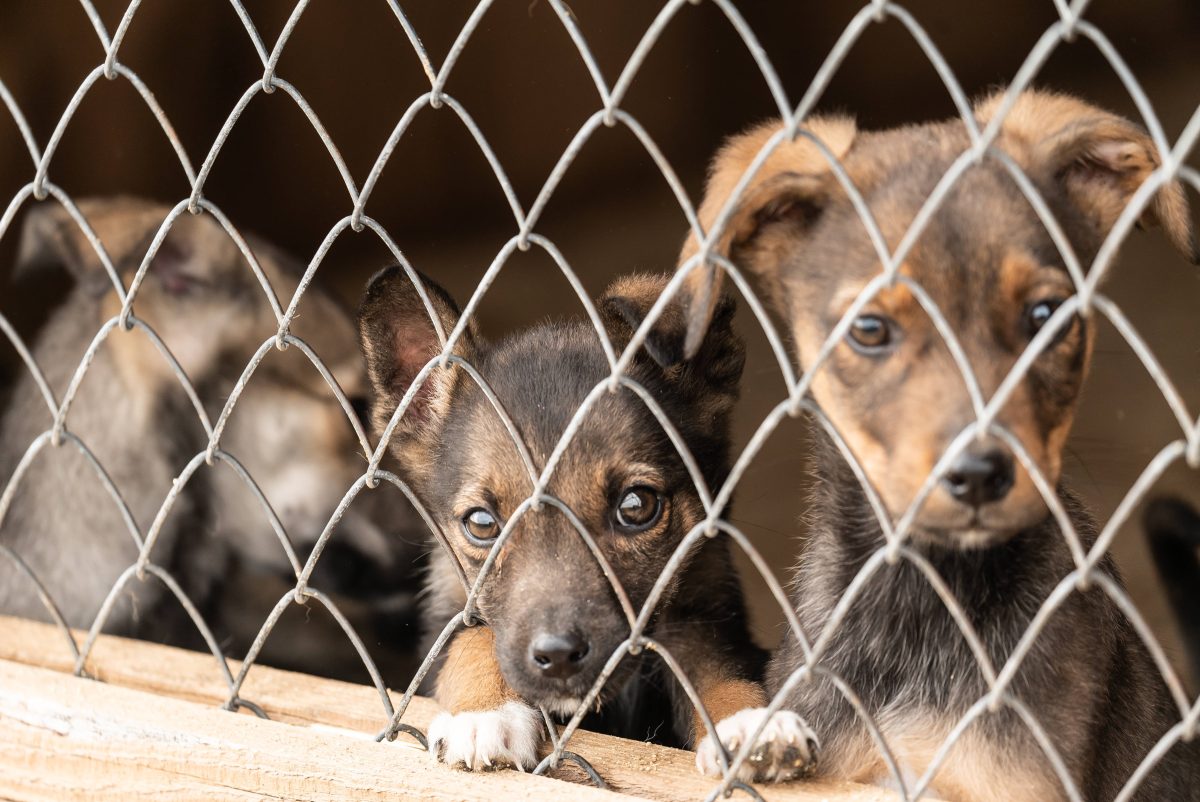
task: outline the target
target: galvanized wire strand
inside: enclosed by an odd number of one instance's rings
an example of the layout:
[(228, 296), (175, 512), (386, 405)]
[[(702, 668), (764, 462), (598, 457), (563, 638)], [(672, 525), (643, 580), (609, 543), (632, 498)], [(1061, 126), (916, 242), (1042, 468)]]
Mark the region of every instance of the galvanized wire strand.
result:
[(706, 799), (710, 802), (726, 794), (733, 783), (738, 769), (748, 758), (766, 724), (773, 715), (781, 709), (785, 700), (800, 683), (812, 682), (818, 676), (830, 682), (838, 693), (852, 708), (878, 750), (892, 781), (896, 783), (904, 800), (909, 799), (905, 790), (905, 783), (898, 763), (882, 732), (855, 691), (844, 679), (834, 672), (821, 666), (806, 661), (791, 672), (764, 709), (766, 713), (760, 725), (745, 741), (732, 760), (729, 771), (724, 774), (719, 783)]
[(144, 574), (149, 573), (164, 584), (180, 604), (194, 624), (212, 653), (224, 680), (228, 685), (230, 674), (226, 661), (207, 624), (183, 589), (167, 571), (153, 564), (143, 566), (133, 565), (124, 570), (103, 602), (94, 622), (76, 656), (74, 674), (82, 676), (89, 657), (102, 628), (121, 592), (130, 581), (145, 582)]
[(227, 465), (254, 497), (265, 519), (279, 543), (294, 574), (298, 576), (301, 570), (301, 564), (289, 537), (278, 515), (258, 484), (237, 457), (219, 448), (214, 450), (207, 449), (200, 455), (206, 463), (211, 465), (222, 464)]
[(58, 405), (53, 392), (24, 341), (19, 335), (5, 316), (0, 312), (0, 331), (14, 348), (26, 369), (29, 373), (40, 395), (45, 402), (49, 412), (52, 417), (57, 414)]
[(28, 123), (6, 84), (0, 79), (0, 98), (3, 102), (11, 118), (17, 126), (24, 143), (36, 169), (41, 157), (40, 151)]
[(409, 41), (427, 78), (432, 86), (436, 81), (436, 70), (433, 66), (427, 51), (415, 29), (404, 14), (396, 0), (386, 0), (389, 6)]
[[(404, 110), (359, 188), (323, 122), (298, 88), (278, 75), (279, 63), (309, 3), (298, 0), (269, 50), (242, 1), (229, 0), (263, 68), (230, 110), (197, 171), (152, 91), (118, 56), (141, 2), (130, 1), (111, 37), (90, 0), (80, 0), (103, 51), (103, 61), (82, 80), (41, 149), (16, 99), (1, 81), (0, 96), (35, 167), (32, 180), (16, 192), (0, 219), (0, 239), (27, 200), (54, 197), (89, 242), (123, 306), (119, 315), (101, 324), (58, 401), (31, 351), (2, 316), (0, 329), (15, 348), (52, 416), (52, 426), (30, 443), (0, 494), (0, 527), (34, 461), (45, 448), (70, 444), (92, 466), (139, 551), (104, 600), (80, 649), (45, 587), (18, 554), (2, 544), (67, 639), (80, 672), (125, 586), (149, 573), (166, 586), (205, 639), (229, 691), (225, 707), (260, 709), (237, 695), (275, 625), (289, 606), (316, 599), (338, 623), (379, 692), (386, 724), (378, 739), (413, 730), (402, 719), (410, 701), (455, 631), (477, 622), (479, 594), (524, 514), (553, 506), (592, 554), (627, 618), (631, 635), (613, 652), (584, 701), (560, 734), (550, 727), (552, 751), (540, 771), (568, 757), (569, 740), (624, 658), (655, 651), (695, 705), (711, 738), (715, 728), (686, 672), (653, 636), (652, 621), (667, 588), (705, 537), (724, 535), (747, 555), (779, 606), (805, 657), (767, 708), (775, 712), (796, 684), (824, 676), (854, 708), (904, 799), (918, 798), (934, 781), (954, 745), (974, 721), (1003, 707), (1013, 710), (1043, 751), (1071, 800), (1081, 799), (1065, 765), (1034, 713), (1009, 692), (1012, 680), (1052, 617), (1073, 594), (1098, 585), (1143, 640), (1182, 717), (1144, 758), (1117, 799), (1124, 801), (1176, 742), (1193, 738), (1200, 718), (1200, 701), (1190, 702), (1164, 652), (1127, 593), (1099, 567), (1119, 531), (1159, 477), (1179, 459), (1200, 468), (1200, 426), (1146, 340), (1115, 303), (1098, 291), (1119, 247), (1160, 188), (1177, 179), (1200, 190), (1200, 173), (1182, 162), (1200, 138), (1200, 107), (1172, 145), (1139, 81), (1107, 37), (1084, 18), (1087, 0), (1052, 0), (1058, 16), (1031, 48), (985, 126), (976, 120), (966, 93), (928, 32), (907, 9), (888, 0), (871, 0), (853, 16), (794, 105), (769, 57), (733, 0), (712, 0), (755, 63), (783, 122), (752, 161), (716, 218), (705, 230), (676, 171), (652, 136), (622, 104), (649, 55), (689, 0), (665, 1), (610, 85), (566, 1), (548, 2), (594, 84), (600, 106), (578, 129), (525, 209), (502, 164), (468, 109), (445, 90), (455, 67), (493, 2), (477, 2), (439, 65), (435, 62), (397, 0), (386, 1), (431, 86)], [(1053, 338), (1094, 308), (1112, 323), (1155, 383), (1183, 433), (1147, 463), (1091, 546), (1086, 549), (1061, 500), (1020, 440), (996, 419)], [(898, 270), (963, 174), (986, 158), (1004, 168), (1045, 227), (1076, 289), (1017, 358), (987, 399), (955, 331), (928, 292)], [(828, 417), (808, 398), (809, 389), (858, 314), (884, 289), (904, 285), (920, 304), (958, 369), (976, 417), (946, 447), (910, 505), (894, 522), (854, 453)], [(1076, 568), (1060, 580), (1002, 666), (997, 667), (946, 583), (909, 542), (916, 517), (949, 465), (976, 437), (995, 436), (1014, 453), (1057, 523)], [(778, 148), (800, 137), (814, 145), (849, 199), (879, 260), (880, 273), (861, 290), (801, 374), (743, 271), (714, 249), (755, 177)], [(1122, 83), (1152, 139), (1161, 164), (1136, 191), (1085, 270), (1039, 189), (1013, 158), (995, 146), (1006, 117), (1058, 47), (1081, 36), (1090, 41)], [(970, 143), (936, 184), (894, 248), (890, 248), (871, 210), (835, 154), (803, 124), (866, 29), (890, 19), (899, 23), (933, 67), (964, 126)], [(988, 691), (957, 721), (915, 787), (908, 789), (883, 733), (848, 683), (820, 663), (854, 602), (886, 563), (910, 561), (935, 591), (974, 656)], [(535, 229), (564, 178), (597, 129), (627, 127), (662, 175), (700, 249), (680, 267), (619, 354), (582, 281), (555, 243)], [(746, 536), (724, 518), (736, 486), (783, 418), (808, 413), (836, 446), (881, 527), (882, 541), (856, 574), (818, 633), (805, 633), (783, 587)], [(720, 488), (709, 488), (681, 433), (651, 393), (628, 375), (633, 361), (687, 277), (695, 270), (724, 270), (767, 337), (788, 393), (763, 419)], [(466, 596), (463, 608), (448, 621), (395, 706), (368, 649), (333, 601), (307, 584), (344, 513), (359, 495), (384, 481), (399, 488), (441, 548), (448, 551)], [(547, 491), (564, 455), (598, 399), (623, 387), (639, 398), (661, 427), (690, 476), (706, 515), (678, 545), (645, 601), (635, 609), (597, 539), (568, 504)], [(483, 155), (513, 215), (515, 230), (488, 266), (451, 331), (447, 332), (420, 277), (385, 228), (365, 211), (376, 185), (418, 113), (449, 106)], [(596, 334), (610, 370), (577, 409), (539, 470), (503, 402), (459, 347), (481, 302), (515, 250), (544, 249), (571, 287)], [(416, 375), (374, 448), (337, 381), (316, 350), (289, 331), (297, 310), (331, 247), (346, 229), (373, 231), (416, 287), (441, 348)], [(348, 193), (349, 213), (331, 226), (284, 306), (244, 236), (202, 192), (225, 144), (251, 100), (281, 87), (317, 134)], [(323, 379), (348, 420), (367, 464), (330, 513), (310, 554), (302, 565), (279, 518), (247, 469), (220, 445), (228, 418), (271, 348), (298, 347)], [(530, 482), (530, 494), (513, 512), (474, 578), (469, 576), (442, 529), (407, 482), (380, 467), (398, 425), (435, 370), (461, 369), (471, 377), (501, 420)], [(138, 291), (163, 241), (183, 211), (210, 214), (235, 244), (266, 298), (278, 327), (250, 359), (212, 426), (189, 378), (156, 330), (134, 314)], [(201, 615), (173, 577), (153, 559), (157, 541), (180, 493), (200, 466), (224, 462), (254, 494), (297, 579), (275, 604), (235, 677)], [(187, 194), (164, 219), (126, 289), (112, 261), (72, 198), (48, 178), (56, 151), (77, 110), (100, 77), (128, 80), (158, 123), (187, 178)], [(193, 456), (172, 484), (144, 537), (103, 465), (69, 428), (69, 412), (99, 349), (117, 327), (141, 329), (179, 382), (208, 438), (204, 450)], [(753, 747), (752, 737), (733, 756), (718, 748), (723, 774), (709, 798), (745, 788), (733, 778)]]
[(395, 710), (387, 726), (376, 736), (377, 740), (393, 740), (400, 726), (402, 718), (412, 700), (431, 669), (434, 662), (444, 649), (446, 644), (461, 628), (474, 625), (465, 621), (464, 613), (459, 611), (444, 626), (412, 678), (399, 703), (395, 704)]
[(69, 649), (76, 661), (79, 656), (79, 649), (76, 640), (58, 606), (41, 580), (21, 556), (6, 544), (0, 542), (0, 554), (17, 568), (19, 572), (25, 576), (32, 585), (43, 607), (50, 616), (52, 621), (64, 635)]
[(56, 448), (68, 443), (77, 450), (94, 472), (102, 486), (109, 495), (124, 526), (139, 551), (143, 544), (142, 535), (125, 500), (106, 470), (87, 445), (70, 431), (62, 430), (56, 440), (54, 431), (46, 431), (40, 434), (31, 442), (14, 468), (0, 496), (0, 524), (2, 524), (14, 500), (22, 479), (40, 452), (49, 444)]
[(1105, 296), (1097, 294), (1092, 300), (1093, 306), (1100, 311), (1130, 347), (1162, 395), (1164, 400), (1179, 424), (1185, 438), (1195, 437), (1197, 427), (1192, 420), (1182, 396), (1148, 345), (1138, 334), (1132, 324), (1116, 304)]
[[(46, 195), (53, 197), (61, 203), (95, 252), (99, 261), (113, 285), (118, 297), (123, 301), (125, 297), (125, 289), (111, 260), (96, 235), (71, 199), (57, 187), (48, 182), (44, 188)], [(0, 239), (4, 236), (20, 208), (29, 197), (36, 197), (35, 185), (31, 183), (20, 189), (6, 207), (4, 214), (0, 218)]]
[[(95, 68), (83, 81), (75, 92), (42, 153), (33, 182), (35, 197), (40, 200), (45, 197), (44, 187), (47, 180), (49, 165), (65, 132), (66, 128), (79, 106), (95, 84), (105, 73), (105, 67), (101, 65)], [(196, 178), (189, 159), (177, 135), (154, 96), (137, 75), (124, 66), (117, 63), (114, 74), (129, 80), (156, 119), (173, 148), (188, 181), (194, 183)]]

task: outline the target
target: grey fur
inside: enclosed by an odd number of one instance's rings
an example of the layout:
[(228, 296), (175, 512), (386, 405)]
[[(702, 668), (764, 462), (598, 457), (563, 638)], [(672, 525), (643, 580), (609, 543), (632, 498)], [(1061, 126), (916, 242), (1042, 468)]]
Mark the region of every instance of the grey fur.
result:
[[(342, 496), (367, 463), (340, 408), (311, 364), (295, 348), (266, 356), (229, 419), (220, 446), (243, 463), (272, 503), (302, 562)], [(136, 296), (133, 313), (151, 324), (179, 360), (213, 423), (247, 360), (276, 328), (275, 316), (239, 250), (212, 217), (183, 215), (174, 224)], [(126, 501), (139, 531), (145, 535), (178, 474), (208, 442), (189, 400), (143, 333), (114, 330), (96, 355), (66, 417), (66, 429), (90, 448)], [(68, 440), (58, 449), (47, 443), (12, 490), (12, 504), (0, 526), (0, 542), (15, 551), (45, 585), (70, 626), (90, 627), (104, 598), (138, 555), (137, 545), (95, 472)], [(220, 585), (236, 561), (239, 571), (288, 577), (293, 571), (260, 503), (228, 464), (198, 468), (166, 519), (150, 560), (170, 571), (201, 610), (238, 590)], [(53, 265), (69, 269), (76, 283), (33, 343), (32, 353), (59, 401), (100, 326), (120, 309), (117, 297), (90, 244), (61, 207), (37, 207), (28, 214), (20, 247), (22, 270)], [(411, 566), (418, 537), (396, 538), (394, 532), (411, 533), (414, 516), (377, 491), (353, 503), (331, 541), (387, 575), (392, 590), (412, 594), (402, 577)], [(126, 286), (170, 207), (130, 198), (82, 201), (80, 209), (106, 246)], [(319, 289), (309, 287), (293, 331), (312, 346), (350, 396), (365, 391), (365, 377), (348, 314)], [(160, 580), (149, 575), (126, 584), (104, 629), (176, 642), (196, 634)], [(22, 371), (0, 425), (0, 487), (5, 487), (30, 444), (52, 426), (52, 416), (29, 371)], [(31, 583), (10, 560), (0, 557), (0, 612), (41, 619), (49, 618)], [(251, 248), (284, 306), (298, 283), (299, 265), (265, 242), (250, 238)], [(355, 593), (360, 587), (336, 587), (341, 580), (362, 585), (362, 569), (339, 576), (342, 553), (321, 562), (312, 582), (317, 589)], [(257, 629), (261, 618), (233, 630)], [(391, 534), (379, 524), (386, 513)]]

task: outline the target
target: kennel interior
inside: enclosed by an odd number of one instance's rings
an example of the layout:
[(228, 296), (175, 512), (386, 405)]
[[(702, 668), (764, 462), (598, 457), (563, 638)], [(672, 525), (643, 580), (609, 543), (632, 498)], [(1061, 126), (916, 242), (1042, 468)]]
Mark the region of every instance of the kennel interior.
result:
[[(475, 317), (489, 336), (583, 309), (564, 267), (592, 297), (623, 272), (672, 270), (689, 222), (672, 182), (697, 203), (708, 158), (725, 136), (797, 106), (851, 112), (866, 130), (957, 115), (957, 101), (1018, 80), (1077, 94), (1160, 130), (1190, 168), (1200, 106), (1200, 7), (1183, 0), (1130, 3), (1001, 0), (952, 8), (937, 2), (854, 4), (567, 2), (293, 3), (17, 1), (0, 10), (0, 80), (7, 113), (0, 113), (0, 197), (10, 199), (0, 222), (0, 397), (11, 415), (16, 386), (32, 370), (21, 353), (43, 338), (75, 279), (56, 269), (17, 270), (19, 233), (32, 208), (97, 196), (136, 195), (166, 204), (165, 227), (196, 209), (276, 244), (308, 269), (314, 289), (351, 308), (371, 273), (398, 255), (466, 300), (490, 276)], [(1134, 605), (1192, 693), (1178, 632), (1146, 550), (1138, 512), (1146, 499), (1171, 493), (1200, 503), (1196, 470), (1200, 399), (1200, 275), (1156, 237), (1132, 233), (1101, 288), (1126, 318), (1134, 343), (1103, 321), (1063, 472), (1103, 524), (1120, 511), (1112, 545)], [(392, 689), (369, 722), (336, 719), (327, 724), (379, 733), (402, 721), (403, 696), (420, 664), (412, 610), (423, 545), (414, 543), (403, 570), (372, 579), (397, 592), (298, 603), (295, 576), (235, 559), (220, 574), (239, 591), (181, 617), (178, 604), (168, 613), (191, 647), (215, 653), (226, 706), (258, 703), (237, 684), (256, 670), (225, 661), (252, 653), (260, 664)], [(781, 584), (798, 558), (805, 502), (804, 423), (784, 417), (741, 475), (729, 522), (745, 534)], [(362, 448), (352, 422), (361, 388), (344, 388), (339, 400), (320, 370), (348, 357), (339, 343), (323, 354), (320, 309), (278, 289), (278, 314), (222, 359), (226, 398), (250, 363), (300, 373), (332, 409), (362, 472), (378, 440)], [(789, 395), (769, 340), (743, 302), (737, 321), (751, 351), (734, 424), (737, 451)], [(132, 522), (140, 536), (154, 530), (156, 508), (171, 516), (171, 479), (190, 469), (197, 489), (220, 470), (211, 433), (226, 404), (209, 402), (200, 447), (165, 473), (161, 501)], [(765, 581), (744, 556), (740, 563), (761, 644), (777, 643), (785, 620)], [(408, 509), (398, 486), (370, 489), (365, 472), (337, 487), (327, 516), (371, 504)], [(71, 446), (72, 415), (61, 414), (70, 382), (62, 382), (37, 413), (45, 451)], [(38, 662), (85, 674), (99, 621), (93, 620)], [(34, 443), (6, 442), (0, 452), (0, 545), (6, 541), (4, 510), (24, 490), (12, 477)], [(146, 331), (121, 331), (138, 310), (136, 294), (110, 316), (104, 350)], [(23, 639), (31, 630), (14, 622), (5, 658), (36, 661)], [(127, 581), (161, 583), (151, 551), (144, 550)], [(326, 556), (355, 578), (367, 570), (332, 545)], [(460, 777), (463, 794), (488, 795), (488, 783)], [(192, 403), (177, 381), (161, 390), (176, 404)], [(217, 621), (206, 641), (194, 623), (211, 614)], [(111, 413), (116, 426), (133, 412), (117, 401)], [(81, 351), (69, 355), (68, 380), (85, 361)], [(301, 340), (287, 352), (274, 347), (285, 333)], [(23, 799), (39, 793), (19, 784), (5, 793)], [(554, 245), (552, 249), (524, 246), (531, 233)], [(195, 520), (219, 527), (212, 510), (198, 510)], [(268, 477), (252, 477), (273, 504)], [(592, 757), (573, 739), (561, 747)]]

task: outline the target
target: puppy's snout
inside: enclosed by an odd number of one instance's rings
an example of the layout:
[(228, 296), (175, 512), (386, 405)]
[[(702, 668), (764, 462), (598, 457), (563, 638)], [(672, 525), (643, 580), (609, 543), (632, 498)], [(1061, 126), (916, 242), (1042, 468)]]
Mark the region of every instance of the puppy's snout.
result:
[(988, 503), (1003, 499), (1014, 485), (1014, 467), (1011, 455), (994, 447), (980, 451), (969, 449), (959, 456), (942, 478), (942, 484), (953, 498), (962, 503), (976, 508)]
[(560, 679), (569, 678), (579, 672), (585, 659), (590, 651), (590, 644), (583, 636), (575, 631), (563, 634), (541, 632), (532, 640), (529, 652), (530, 660), (537, 672), (546, 677)]

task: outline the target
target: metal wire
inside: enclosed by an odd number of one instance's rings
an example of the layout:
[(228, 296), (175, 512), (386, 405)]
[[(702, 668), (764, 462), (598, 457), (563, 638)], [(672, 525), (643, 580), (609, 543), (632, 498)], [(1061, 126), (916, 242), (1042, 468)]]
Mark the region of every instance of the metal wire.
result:
[[(1004, 707), (1014, 711), (1046, 754), (1069, 799), (1082, 797), (1035, 714), (1009, 693), (1009, 685), (1054, 612), (1073, 594), (1095, 582), (1111, 598), (1145, 642), (1178, 708), (1180, 720), (1144, 758), (1118, 799), (1130, 799), (1139, 783), (1176, 742), (1194, 737), (1200, 718), (1200, 700), (1188, 700), (1178, 677), (1128, 595), (1098, 567), (1121, 526), (1160, 474), (1180, 460), (1200, 468), (1200, 425), (1152, 351), (1119, 306), (1097, 290), (1116, 251), (1159, 187), (1176, 178), (1200, 190), (1200, 173), (1182, 163), (1200, 136), (1200, 106), (1172, 146), (1139, 82), (1105, 35), (1083, 17), (1087, 0), (1052, 0), (1058, 16), (1030, 50), (989, 123), (980, 130), (962, 86), (924, 27), (900, 4), (886, 0), (867, 2), (848, 24), (797, 103), (791, 102), (768, 56), (732, 0), (713, 0), (756, 64), (785, 125), (762, 148), (707, 232), (677, 173), (649, 133), (621, 103), (671, 20), (701, 0), (668, 0), (611, 84), (564, 0), (548, 0), (595, 86), (600, 106), (578, 130), (525, 210), (500, 160), (466, 107), (445, 89), (450, 75), (493, 2), (479, 1), (441, 64), (437, 65), (397, 0), (386, 0), (431, 87), (405, 109), (359, 188), (332, 137), (300, 90), (277, 74), (280, 58), (309, 1), (297, 1), (274, 45), (268, 48), (241, 0), (229, 0), (263, 66), (234, 105), (197, 170), (155, 96), (135, 72), (120, 61), (120, 47), (136, 21), (140, 0), (130, 1), (112, 37), (90, 0), (79, 0), (104, 50), (104, 60), (83, 79), (42, 149), (9, 89), (0, 81), (0, 99), (17, 126), (33, 167), (32, 179), (10, 200), (0, 220), (0, 239), (22, 207), (32, 202), (60, 203), (94, 249), (122, 305), (120, 314), (100, 326), (61, 399), (56, 399), (31, 351), (1, 314), (0, 332), (14, 347), (53, 416), (52, 427), (32, 440), (0, 495), (0, 527), (33, 461), (47, 448), (78, 449), (105, 488), (139, 553), (105, 598), (82, 645), (78, 645), (45, 586), (16, 551), (0, 545), (1, 556), (16, 565), (63, 634), (79, 674), (124, 585), (153, 576), (176, 597), (212, 652), (228, 692), (224, 707), (262, 710), (238, 693), (284, 610), (314, 600), (328, 609), (356, 650), (381, 697), (379, 740), (407, 731), (424, 744), (423, 734), (403, 720), (408, 704), (439, 653), (460, 627), (475, 625), (475, 600), (499, 552), (526, 511), (555, 506), (597, 559), (631, 627), (562, 733), (550, 726), (552, 750), (538, 772), (572, 759), (601, 787), (605, 783), (584, 757), (566, 749), (584, 714), (624, 658), (649, 650), (678, 679), (713, 737), (713, 724), (683, 666), (646, 632), (656, 607), (695, 543), (720, 532), (745, 552), (778, 602), (805, 658), (768, 707), (777, 711), (789, 690), (818, 676), (828, 680), (857, 712), (896, 784), (899, 799), (919, 799), (959, 737), (978, 717)], [(306, 584), (337, 524), (356, 497), (385, 481), (401, 489), (443, 549), (449, 546), (411, 487), (379, 466), (393, 432), (433, 368), (456, 364), (478, 384), (508, 431), (529, 478), (530, 494), (508, 521), (474, 582), (455, 558), (454, 567), (466, 594), (466, 606), (449, 620), (398, 703), (394, 703), (365, 644), (332, 600)], [(1150, 460), (1090, 549), (1085, 550), (1057, 494), (1018, 439), (994, 418), (1044, 348), (1074, 315), (1095, 312), (1110, 320), (1159, 388), (1181, 433)], [(1076, 290), (1035, 337), (990, 398), (985, 397), (964, 350), (938, 304), (899, 268), (962, 174), (984, 158), (1003, 165), (1049, 232)], [(909, 508), (893, 523), (863, 468), (831, 422), (806, 398), (810, 385), (859, 312), (880, 290), (904, 284), (923, 307), (954, 358), (977, 417), (942, 454)], [(943, 471), (970, 441), (984, 433), (1005, 440), (1025, 468), (1061, 528), (1076, 567), (1050, 594), (1004, 666), (994, 666), (962, 607), (934, 569), (907, 542), (914, 520)], [(881, 273), (856, 297), (804, 373), (797, 376), (780, 336), (737, 266), (713, 251), (745, 189), (776, 148), (797, 137), (813, 142), (848, 195), (882, 264)], [(1057, 48), (1080, 36), (1092, 42), (1126, 88), (1160, 155), (1161, 165), (1134, 194), (1089, 266), (1082, 265), (1042, 196), (1014, 160), (992, 147), (1005, 117)], [(890, 19), (898, 20), (934, 68), (964, 124), (970, 143), (937, 184), (893, 251), (837, 156), (803, 126), (834, 76), (866, 29)], [(908, 560), (929, 581), (974, 655), (988, 690), (957, 723), (923, 776), (910, 789), (880, 729), (848, 683), (820, 662), (855, 600), (882, 565)], [(621, 352), (609, 339), (579, 277), (553, 241), (536, 230), (544, 210), (596, 129), (620, 125), (629, 129), (662, 174), (699, 245)], [(678, 430), (648, 391), (626, 375), (634, 355), (689, 272), (715, 265), (733, 280), (768, 338), (789, 395), (763, 420), (720, 488), (710, 488)], [(885, 539), (851, 582), (821, 632), (805, 632), (781, 585), (747, 537), (723, 515), (745, 471), (783, 419), (805, 411), (831, 436), (864, 491)], [(649, 408), (690, 472), (706, 517), (681, 543), (641, 607), (635, 608), (593, 537), (569, 506), (546, 491), (551, 478), (595, 399), (624, 386)], [(418, 275), (385, 229), (365, 213), (367, 203), (383, 170), (418, 115), (428, 109), (456, 116), (482, 152), (513, 215), (514, 231), (481, 279), (454, 331), (444, 331)], [(540, 469), (487, 380), (453, 349), (514, 250), (543, 249), (570, 283), (598, 336), (611, 371), (587, 397)], [(314, 348), (289, 331), (300, 302), (332, 245), (347, 230), (374, 233), (416, 284), (442, 348), (422, 369), (373, 449), (339, 384)], [(299, 348), (329, 385), (370, 463), (343, 495), (305, 563), (300, 562), (285, 528), (248, 470), (220, 445), (227, 420), (271, 349)], [(277, 90), (292, 100), (321, 140), (346, 189), (350, 211), (328, 231), (285, 308), (242, 234), (203, 190), (227, 141), (248, 105)], [(185, 212), (211, 215), (235, 244), (271, 308), (279, 328), (251, 358), (213, 425), (182, 366), (155, 330), (131, 311), (143, 278), (172, 225)], [(153, 560), (159, 532), (184, 486), (201, 464), (225, 463), (255, 495), (295, 574), (295, 585), (282, 595), (261, 627), (236, 676), (200, 613), (167, 569)], [(191, 191), (165, 217), (127, 288), (73, 197), (49, 179), (56, 150), (82, 101), (100, 78), (129, 81), (152, 114), (178, 159)], [(68, 412), (99, 348), (117, 326), (147, 335), (187, 395), (209, 441), (179, 475), (144, 534), (102, 464), (70, 429)], [(757, 792), (734, 778), (755, 743), (752, 736), (731, 756), (717, 744), (724, 775), (707, 798)]]

